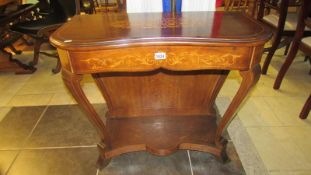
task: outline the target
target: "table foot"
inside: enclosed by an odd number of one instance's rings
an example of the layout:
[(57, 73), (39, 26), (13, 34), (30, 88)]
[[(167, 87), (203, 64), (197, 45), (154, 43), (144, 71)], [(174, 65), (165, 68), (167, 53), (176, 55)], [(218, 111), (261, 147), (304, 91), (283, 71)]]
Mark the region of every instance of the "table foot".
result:
[(97, 167), (100, 171), (101, 170), (104, 168), (110, 163), (111, 159), (112, 158), (107, 158), (105, 155), (105, 154), (108, 150), (108, 147), (102, 142), (98, 144), (97, 147), (99, 151), (100, 154), (97, 161)]
[(229, 161), (229, 158), (226, 151), (226, 146), (222, 149), (219, 159), (222, 163), (225, 163)]
[(110, 164), (111, 158), (107, 159), (104, 158), (100, 155), (98, 158), (97, 163), (96, 162), (97, 166), (97, 167), (100, 171), (101, 170), (107, 166), (108, 166), (109, 162)]

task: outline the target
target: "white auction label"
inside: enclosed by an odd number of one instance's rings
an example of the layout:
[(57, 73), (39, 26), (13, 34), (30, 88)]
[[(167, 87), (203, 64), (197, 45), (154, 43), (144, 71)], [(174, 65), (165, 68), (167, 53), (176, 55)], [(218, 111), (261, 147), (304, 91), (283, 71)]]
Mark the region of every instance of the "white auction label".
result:
[(156, 52), (154, 55), (154, 59), (158, 60), (162, 60), (166, 59), (166, 53), (164, 52)]

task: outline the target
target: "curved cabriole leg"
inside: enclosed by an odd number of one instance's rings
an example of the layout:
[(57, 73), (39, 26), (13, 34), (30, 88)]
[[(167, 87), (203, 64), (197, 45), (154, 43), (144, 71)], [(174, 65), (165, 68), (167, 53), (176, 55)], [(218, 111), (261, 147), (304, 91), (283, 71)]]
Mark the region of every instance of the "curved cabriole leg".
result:
[(234, 97), (231, 103), (225, 113), (217, 128), (215, 140), (216, 146), (222, 149), (222, 155), (224, 152), (226, 147), (225, 147), (227, 142), (226, 141), (222, 136), (223, 133), (227, 127), (227, 126), (234, 117), (236, 115), (234, 115), (239, 106), (242, 102), (248, 93), (252, 86), (256, 84), (259, 79), (260, 75), (260, 65), (255, 65), (254, 67), (247, 71), (240, 71), (240, 74), (242, 78), (242, 82), (239, 88), (237, 93)]
[[(62, 74), (63, 80), (65, 84), (72, 94), (75, 99), (86, 114), (88, 118), (91, 123), (96, 129), (101, 139), (101, 145), (105, 145), (105, 149), (100, 149), (101, 151), (105, 151), (109, 149), (111, 147), (110, 144), (110, 139), (108, 133), (107, 133), (105, 125), (87, 98), (83, 91), (80, 83), (82, 79), (82, 75), (80, 75), (74, 74), (65, 69), (62, 69)], [(106, 152), (102, 152), (99, 154), (104, 155), (105, 153)]]
[(55, 74), (60, 72), (61, 68), (60, 58), (59, 57), (55, 58), (57, 59), (57, 63), (56, 67), (52, 69), (52, 72)]
[(37, 39), (36, 38), (34, 47), (34, 51), (33, 62), (32, 60), (29, 64), (32, 66), (33, 66), (37, 65), (39, 58), (40, 50), (41, 44), (42, 46), (43, 40), (41, 39)]
[(274, 83), (274, 84), (273, 88), (275, 89), (279, 89), (283, 79), (288, 69), (292, 63), (293, 61), (294, 60), (299, 48), (299, 43), (298, 41), (294, 41), (292, 45), (292, 48), (291, 48), (289, 53), (279, 72), (278, 73), (278, 74)]

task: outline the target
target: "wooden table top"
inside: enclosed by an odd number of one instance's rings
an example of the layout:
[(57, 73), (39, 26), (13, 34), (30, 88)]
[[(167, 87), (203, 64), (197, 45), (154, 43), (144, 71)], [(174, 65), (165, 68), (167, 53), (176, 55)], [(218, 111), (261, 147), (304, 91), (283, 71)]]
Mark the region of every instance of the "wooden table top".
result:
[(144, 14), (140, 13), (134, 13), (130, 14), (122, 13), (87, 15), (76, 16), (70, 21), (64, 25), (51, 36), (50, 40), (56, 47), (70, 50), (73, 49), (98, 49), (98, 47), (119, 47), (133, 45), (153, 45), (158, 43), (165, 44), (183, 45), (192, 44), (228, 43), (251, 44), (255, 45), (264, 43), (271, 34), (269, 30), (255, 20), (237, 12), (189, 12), (178, 14), (174, 17), (169, 13), (148, 13)]

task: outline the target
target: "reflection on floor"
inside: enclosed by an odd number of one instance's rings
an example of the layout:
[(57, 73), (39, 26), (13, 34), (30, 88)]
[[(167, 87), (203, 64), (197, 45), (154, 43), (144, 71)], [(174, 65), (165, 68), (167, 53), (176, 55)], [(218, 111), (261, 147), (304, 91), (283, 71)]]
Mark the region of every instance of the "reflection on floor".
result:
[[(9, 174), (45, 174), (60, 174), (59, 172), (66, 174), (87, 174), (98, 173), (94, 166), (97, 153), (95, 145), (97, 139), (95, 134), (83, 117), (75, 117), (83, 114), (67, 115), (63, 108), (75, 102), (62, 83), (60, 74), (52, 75), (51, 70), (56, 64), (56, 60), (41, 56), (37, 72), (31, 75), (16, 75), (8, 73), (0, 73), (0, 128), (0, 143), (0, 169), (3, 171), (9, 168)], [(246, 174), (297, 175), (311, 175), (311, 113), (307, 120), (300, 120), (298, 116), (302, 106), (310, 93), (311, 86), (310, 66), (307, 62), (303, 62), (303, 55), (298, 56), (284, 79), (281, 89), (277, 91), (272, 88), (277, 72), (283, 62), (282, 49), (274, 57), (267, 75), (262, 76), (258, 83), (228, 129), (228, 133), (241, 161)], [(213, 174), (218, 171), (224, 174), (228, 171), (233, 171), (241, 174), (241, 168), (233, 168), (226, 164), (224, 168), (213, 168), (213, 158), (193, 152), (189, 152), (193, 166), (189, 169), (189, 161), (185, 160), (188, 156), (188, 152), (179, 152), (162, 161), (143, 153), (128, 155), (119, 158), (108, 167), (106, 171), (123, 174), (114, 166), (123, 165), (128, 163), (134, 165), (124, 168), (127, 174), (141, 174), (149, 165), (142, 168), (140, 162), (153, 161), (159, 164), (154, 172), (165, 174), (188, 173), (192, 170), (194, 174)], [(240, 80), (237, 72), (231, 72), (217, 99), (217, 104), (221, 114), (223, 113), (238, 88)], [(92, 103), (105, 103), (91, 77), (86, 77), (83, 81), (83, 87)], [(32, 56), (30, 52), (26, 52), (18, 58), (25, 61)], [(82, 134), (77, 134), (77, 128), (90, 128), (84, 129)], [(85, 135), (84, 140), (77, 137), (81, 135)], [(75, 106), (71, 106), (71, 111), (76, 111)], [(31, 163), (41, 166), (32, 167)], [(48, 165), (53, 165), (53, 170)], [(99, 174), (109, 173), (104, 171)], [(55, 105), (67, 105), (65, 106), (53, 106)], [(188, 164), (182, 167), (186, 161)], [(54, 166), (53, 162), (58, 162)], [(69, 136), (63, 137), (64, 134)]]
[[(170, 175), (175, 175), (179, 174), (186, 175), (197, 174), (197, 175), (209, 173), (222, 175), (231, 174), (236, 175), (245, 174), (232, 142), (229, 142), (227, 151), (232, 161), (223, 164), (210, 154), (192, 151), (179, 151), (167, 157), (157, 157), (144, 152), (138, 152), (127, 154), (114, 158), (107, 167), (100, 171), (96, 167), (96, 161), (98, 157), (98, 152), (96, 146), (99, 139), (95, 131), (77, 105), (59, 105), (55, 106), (13, 107), (0, 124), (0, 174), (17, 175), (75, 175), (94, 175), (98, 174), (102, 175), (106, 174), (113, 175), (135, 175), (140, 174), (149, 175), (153, 174)], [(106, 109), (106, 104), (94, 104), (95, 108), (101, 116), (104, 116)]]

